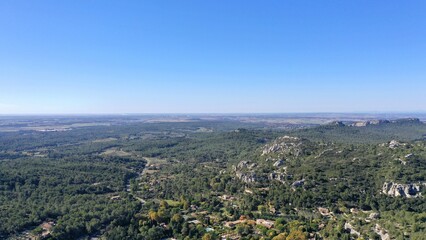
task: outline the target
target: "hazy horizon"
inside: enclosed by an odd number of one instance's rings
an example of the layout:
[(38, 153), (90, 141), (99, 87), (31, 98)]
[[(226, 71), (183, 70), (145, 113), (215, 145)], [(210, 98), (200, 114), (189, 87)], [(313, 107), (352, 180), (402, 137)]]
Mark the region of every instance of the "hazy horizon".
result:
[(157, 114), (220, 113), (224, 114), (271, 113), (426, 113), (426, 27), (426, 3), (422, 1), (401, 2), (397, 1), (317, 2), (292, 2), (272, 1), (267, 3), (252, 1), (219, 2), (215, 1), (160, 2), (48, 1), (1, 1), (0, 6), (0, 29), (2, 33), (0, 40), (0, 114), (5, 115)]
[(261, 115), (270, 116), (312, 116), (310, 115), (327, 116), (337, 115), (348, 116), (352, 115), (356, 116), (360, 116), (364, 115), (369, 116), (382, 116), (386, 115), (395, 116), (413, 116), (413, 117), (421, 115), (421, 116), (426, 115), (426, 111), (410, 112), (394, 112), (388, 111), (390, 112), (231, 112), (227, 113), (213, 112), (200, 112), (196, 113), (186, 112), (169, 112), (147, 113), (24, 113), (20, 114), (12, 113), (0, 113), (0, 116), (169, 116), (213, 116), (263, 116)]

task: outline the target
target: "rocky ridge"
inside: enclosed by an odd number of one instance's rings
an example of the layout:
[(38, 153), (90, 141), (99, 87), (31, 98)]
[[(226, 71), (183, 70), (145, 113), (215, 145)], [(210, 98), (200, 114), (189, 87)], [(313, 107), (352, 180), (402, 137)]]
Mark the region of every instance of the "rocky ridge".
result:
[(297, 158), (298, 157), (303, 154), (306, 150), (308, 145), (311, 143), (307, 140), (296, 137), (288, 136), (287, 135), (278, 138), (271, 143), (264, 146), (262, 150), (262, 156), (274, 154), (276, 154), (280, 156), (292, 156)]
[(382, 190), (381, 192), (386, 195), (394, 197), (399, 197), (412, 198), (421, 197), (421, 188), (426, 186), (426, 183), (422, 183), (414, 184), (413, 183), (409, 184), (403, 184), (392, 182), (385, 182), (383, 185)]

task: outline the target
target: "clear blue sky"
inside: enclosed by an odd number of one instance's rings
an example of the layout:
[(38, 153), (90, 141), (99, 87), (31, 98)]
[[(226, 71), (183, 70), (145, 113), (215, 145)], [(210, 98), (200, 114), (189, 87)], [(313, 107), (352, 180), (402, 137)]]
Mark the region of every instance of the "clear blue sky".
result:
[(301, 112), (426, 111), (426, 1), (299, 1), (232, 1), (228, 0), (166, 1), (159, 0), (145, 1), (42, 1), (2, 0), (0, 4), (0, 114), (33, 113), (204, 113)]

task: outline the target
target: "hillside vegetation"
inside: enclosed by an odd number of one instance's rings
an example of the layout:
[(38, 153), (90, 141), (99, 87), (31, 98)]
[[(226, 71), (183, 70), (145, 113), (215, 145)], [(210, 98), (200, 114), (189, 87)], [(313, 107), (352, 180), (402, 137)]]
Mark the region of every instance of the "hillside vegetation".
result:
[(394, 121), (380, 121), (373, 124), (336, 123), (310, 128), (288, 131), (276, 130), (259, 126), (222, 122), (132, 124), (115, 126), (98, 126), (60, 132), (47, 132), (27, 131), (0, 133), (0, 238), (15, 239), (28, 236), (44, 239), (89, 239), (94, 236), (103, 239), (162, 239), (168, 237), (183, 239), (416, 239), (424, 239), (426, 232), (426, 158), (425, 125), (414, 118)]

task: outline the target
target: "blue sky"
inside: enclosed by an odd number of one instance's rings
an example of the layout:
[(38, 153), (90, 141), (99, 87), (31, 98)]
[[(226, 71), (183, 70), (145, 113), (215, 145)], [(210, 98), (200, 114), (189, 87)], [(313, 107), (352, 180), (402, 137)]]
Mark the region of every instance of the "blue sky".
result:
[(121, 113), (249, 113), (296, 112), (395, 112), (426, 111), (426, 1), (239, 1), (218, 0), (212, 1), (75, 1), (34, 1), (0, 0), (0, 114)]

